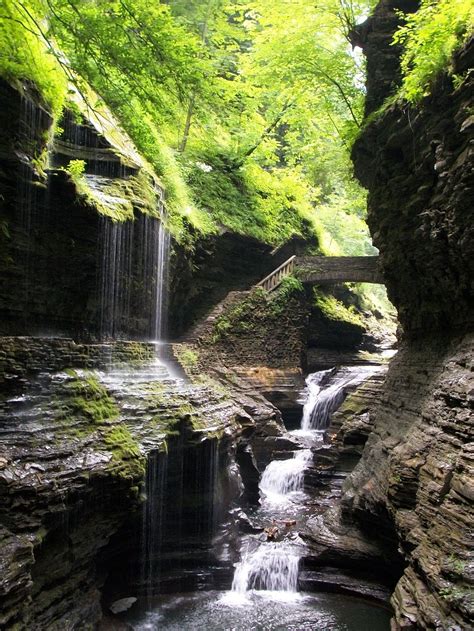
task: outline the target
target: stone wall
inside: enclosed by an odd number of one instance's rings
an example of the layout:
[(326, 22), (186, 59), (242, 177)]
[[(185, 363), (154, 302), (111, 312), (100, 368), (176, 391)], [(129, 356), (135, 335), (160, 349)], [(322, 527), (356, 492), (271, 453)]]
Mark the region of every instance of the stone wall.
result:
[(265, 366), (271, 368), (301, 367), (305, 365), (306, 331), (309, 313), (304, 292), (298, 292), (288, 295), (276, 292), (269, 294), (258, 288), (250, 292), (229, 295), (235, 299), (220, 313), (204, 322), (207, 326), (202, 331), (197, 341), (198, 347), (205, 357), (212, 363), (212, 358), (223, 364), (233, 366)]
[[(152, 338), (150, 320), (155, 300), (152, 285), (156, 267), (153, 263), (153, 253), (145, 250), (159, 229), (159, 216), (162, 205), (162, 190), (143, 166), (138, 155), (133, 161), (107, 139), (84, 115), (78, 118), (66, 110), (60, 125), (61, 137), (49, 143), (53, 120), (31, 86), (13, 86), (0, 79), (0, 119), (2, 130), (0, 137), (0, 263), (3, 267), (0, 282), (0, 335), (38, 334), (42, 335), (67, 334), (88, 339), (121, 335)], [(70, 160), (84, 160), (84, 175), (75, 180), (67, 171)]]
[[(69, 340), (7, 339), (2, 340), (3, 376), (11, 386), (3, 389), (0, 404), (2, 447), (0, 462), (0, 534), (1, 556), (0, 589), (0, 625), (4, 630), (49, 629), (53, 631), (94, 628), (102, 616), (101, 589), (109, 573), (117, 572), (108, 584), (106, 605), (121, 595), (120, 589), (131, 589), (126, 574), (131, 558), (135, 590), (153, 589), (150, 579), (167, 582), (178, 590), (188, 588), (189, 567), (199, 564), (216, 566), (210, 559), (210, 536), (239, 486), (231, 488), (229, 464), (245, 427), (246, 442), (253, 434), (277, 436), (281, 433), (278, 413), (260, 397), (246, 393), (236, 401), (230, 388), (208, 378), (176, 382), (150, 358), (150, 345), (134, 343), (86, 346)], [(152, 481), (163, 475), (163, 455), (169, 445), (168, 487), (161, 501), (170, 503), (163, 544), (168, 546), (160, 575), (138, 576), (148, 557), (143, 540), (142, 508), (145, 490), (156, 500), (145, 480), (147, 470)], [(215, 480), (219, 502), (211, 509)], [(228, 558), (222, 565), (230, 576), (231, 564)], [(200, 538), (199, 552), (195, 548), (196, 537)], [(201, 572), (195, 571), (196, 580), (202, 580)], [(180, 504), (171, 502), (180, 496)], [(182, 541), (175, 538), (181, 531)]]
[[(241, 367), (259, 367), (267, 369), (288, 371), (301, 370), (307, 372), (332, 367), (338, 364), (361, 364), (360, 350), (374, 350), (380, 341), (370, 331), (370, 325), (361, 318), (345, 319), (339, 314), (325, 311), (316, 304), (312, 289), (299, 286), (288, 287), (284, 284), (270, 294), (258, 287), (246, 292), (231, 292), (195, 326), (191, 328), (184, 341), (195, 345), (204, 362), (223, 364), (238, 372)], [(358, 298), (344, 287), (331, 286), (327, 291), (329, 296), (336, 294), (342, 303), (349, 303)]]
[[(370, 122), (355, 144), (353, 155), (358, 178), (369, 190), (369, 225), (380, 257), (390, 299), (397, 308), (404, 331), (404, 345), (391, 363), (380, 403), (374, 414), (374, 428), (359, 464), (346, 483), (342, 515), (346, 523), (360, 525), (367, 534), (389, 542), (395, 537), (407, 565), (391, 599), (395, 611), (392, 629), (468, 629), (474, 613), (472, 595), (472, 521), (473, 517), (472, 422), (473, 393), (472, 362), (474, 227), (472, 202), (474, 194), (474, 166), (472, 106), (474, 79), (465, 71), (473, 65), (474, 47), (472, 41), (454, 58), (454, 72), (465, 77), (458, 86), (447, 74), (439, 76), (430, 94), (419, 105), (395, 104)], [(397, 82), (396, 50), (389, 48), (390, 35), (396, 27), (395, 2), (381, 1), (361, 40), (369, 57), (369, 110), (386, 95), (393, 81)], [(374, 93), (378, 84), (382, 86), (378, 96)]]

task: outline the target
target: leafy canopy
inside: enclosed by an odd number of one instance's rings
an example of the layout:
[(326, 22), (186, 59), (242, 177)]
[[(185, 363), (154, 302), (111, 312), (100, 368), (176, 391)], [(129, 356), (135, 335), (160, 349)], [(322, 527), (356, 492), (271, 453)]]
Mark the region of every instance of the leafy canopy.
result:
[(462, 45), (473, 34), (474, 26), (474, 3), (470, 0), (422, 0), (419, 10), (415, 13), (404, 16), (405, 23), (396, 33), (394, 37), (394, 43), (403, 43), (404, 51), (401, 62), (401, 66), (404, 78), (401, 93), (402, 97), (410, 101), (416, 102), (429, 93), (433, 82), (440, 71), (448, 69), (454, 51)]
[(42, 0), (1, 0), (0, 5), (0, 75), (8, 80), (13, 82), (19, 79), (32, 81), (37, 87), (40, 93), (52, 110), (54, 114), (58, 115), (62, 108), (67, 90), (67, 81), (57, 57), (53, 52), (43, 36), (45, 32), (41, 26), (46, 17), (46, 8)]
[(167, 3), (140, 0), (2, 0), (6, 10), (0, 14), (1, 75), (11, 78), (32, 79), (56, 111), (60, 111), (68, 80), (86, 95), (89, 83), (112, 110), (164, 183), (174, 233), (184, 238), (188, 221), (202, 231), (214, 230), (219, 224), (277, 245), (295, 233), (317, 238), (319, 246), (350, 253), (367, 250), (369, 241), (364, 224), (365, 194), (352, 178), (348, 147), (361, 119), (363, 71), (359, 57), (353, 54), (346, 41), (347, 26), (368, 10), (369, 2), (344, 0), (249, 0), (171, 0)]

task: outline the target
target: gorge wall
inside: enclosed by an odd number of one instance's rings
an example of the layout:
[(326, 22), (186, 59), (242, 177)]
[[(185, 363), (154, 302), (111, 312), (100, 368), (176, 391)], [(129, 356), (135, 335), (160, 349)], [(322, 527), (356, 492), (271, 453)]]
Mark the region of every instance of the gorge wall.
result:
[[(33, 85), (28, 83), (14, 85), (0, 78), (0, 256), (3, 272), (0, 284), (0, 334), (67, 334), (86, 339), (103, 337), (155, 338), (150, 316), (156, 296), (159, 238), (164, 216), (164, 189), (109, 111), (98, 105), (99, 112), (77, 93), (54, 129), (53, 118)], [(197, 319), (231, 290), (246, 290), (292, 254), (303, 251), (307, 244), (295, 238), (274, 252), (270, 246), (253, 238), (223, 230), (217, 234), (203, 235), (186, 224), (187, 234), (182, 243), (172, 239), (170, 264), (166, 271), (173, 289), (168, 306), (170, 334), (175, 337), (181, 334)], [(81, 161), (83, 171), (75, 174), (69, 168), (73, 165)]]
[[(468, 629), (474, 615), (472, 543), (473, 500), (472, 421), (474, 382), (472, 374), (473, 328), (474, 217), (473, 212), (474, 187), (473, 106), (474, 77), (467, 71), (474, 66), (474, 47), (472, 39), (454, 58), (454, 73), (463, 79), (455, 84), (449, 74), (439, 76), (430, 94), (417, 105), (396, 103), (369, 122), (354, 146), (353, 157), (358, 178), (369, 190), (369, 225), (381, 259), (390, 299), (397, 307), (403, 331), (403, 346), (390, 366), (380, 402), (375, 412), (375, 425), (360, 462), (346, 484), (342, 504), (344, 521), (357, 523), (369, 533), (397, 541), (407, 566), (393, 594), (394, 629)], [(392, 91), (398, 76), (397, 51), (388, 43), (398, 21), (395, 8), (416, 8), (416, 3), (399, 3), (386, 0), (380, 3), (369, 23), (357, 30), (368, 57), (368, 102), (370, 110)]]

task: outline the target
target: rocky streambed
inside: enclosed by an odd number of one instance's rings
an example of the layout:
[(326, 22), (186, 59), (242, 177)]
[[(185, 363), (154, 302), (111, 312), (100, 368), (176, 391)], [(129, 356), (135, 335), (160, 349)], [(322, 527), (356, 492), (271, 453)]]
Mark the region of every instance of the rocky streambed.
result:
[[(67, 338), (2, 338), (3, 392), (1, 407), (2, 454), (0, 473), (2, 532), (2, 626), (7, 628), (68, 629), (93, 628), (96, 624), (123, 625), (109, 608), (115, 601), (132, 597), (147, 608), (158, 594), (230, 589), (246, 532), (261, 532), (274, 519), (288, 519), (288, 508), (258, 507), (260, 478), (275, 457), (281, 461), (294, 458), (305, 445), (285, 428), (278, 410), (259, 394), (252, 383), (236, 376), (226, 382), (217, 369), (212, 376), (199, 375), (188, 378), (175, 360), (163, 359), (164, 347), (149, 343), (78, 344)], [(382, 553), (364, 542), (354, 546), (355, 534), (345, 548), (325, 536), (316, 520), (334, 506), (341, 493), (341, 486), (367, 437), (369, 422), (366, 417), (381, 378), (375, 376), (345, 402), (324, 439), (322, 433), (301, 479), (306, 519), (290, 530), (300, 538), (302, 549), (298, 590), (341, 591), (386, 603), (390, 583), (379, 580), (387, 566)], [(380, 566), (373, 572), (374, 558)]]
[[(0, 408), (2, 447), (0, 477), (2, 536), (1, 576), (2, 626), (45, 629), (84, 628), (97, 622), (101, 618), (100, 589), (107, 573), (98, 563), (98, 554), (131, 516), (140, 514), (145, 488), (145, 475), (150, 454), (162, 453), (167, 447), (171, 452), (204, 450), (202, 470), (193, 469), (180, 475), (197, 477), (196, 502), (205, 503), (209, 448), (221, 464), (231, 458), (243, 429), (252, 433), (257, 418), (263, 428), (266, 423), (278, 435), (279, 420), (275, 410), (256, 394), (236, 403), (230, 391), (209, 379), (193, 384), (174, 374), (155, 356), (155, 345), (135, 343), (79, 345), (67, 339), (47, 339), (5, 338), (2, 343), (3, 391)], [(224, 476), (227, 469), (215, 462), (215, 470)], [(199, 489), (201, 472), (204, 481)]]

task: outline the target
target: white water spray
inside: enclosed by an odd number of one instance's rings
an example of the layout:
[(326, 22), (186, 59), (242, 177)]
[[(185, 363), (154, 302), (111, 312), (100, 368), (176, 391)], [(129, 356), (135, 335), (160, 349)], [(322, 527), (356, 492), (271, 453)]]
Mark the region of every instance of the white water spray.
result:
[(286, 501), (288, 496), (293, 493), (303, 491), (304, 471), (312, 458), (312, 452), (308, 449), (296, 451), (293, 458), (282, 461), (273, 461), (269, 463), (262, 475), (261, 481), (259, 486), (261, 491), (267, 500), (273, 503), (281, 503)]
[(273, 591), (296, 592), (297, 588), (299, 556), (294, 549), (277, 543), (267, 543), (252, 551), (247, 550), (243, 553), (241, 561), (237, 564), (232, 586), (232, 591), (242, 593), (252, 589)]
[(344, 400), (349, 389), (353, 389), (364, 381), (370, 375), (379, 370), (379, 366), (354, 366), (332, 375), (331, 369), (310, 374), (306, 380), (308, 393), (306, 402), (304, 406), (301, 426), (302, 430), (325, 430), (329, 425), (332, 414), (337, 410)]

